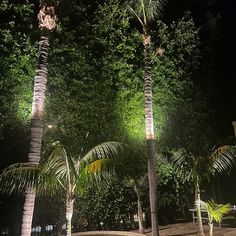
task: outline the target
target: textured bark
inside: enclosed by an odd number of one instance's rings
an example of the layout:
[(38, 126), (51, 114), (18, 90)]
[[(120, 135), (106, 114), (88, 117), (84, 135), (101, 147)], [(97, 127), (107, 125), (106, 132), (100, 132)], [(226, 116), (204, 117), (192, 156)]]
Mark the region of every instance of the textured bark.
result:
[(233, 121), (232, 124), (234, 128), (234, 134), (236, 138), (236, 121)]
[(57, 236), (61, 236), (62, 234), (62, 224), (60, 221), (56, 226)]
[(148, 172), (149, 186), (149, 190), (150, 208), (151, 212), (152, 232), (152, 236), (159, 236), (158, 222), (157, 213), (157, 190), (156, 175), (155, 170), (154, 151), (154, 141), (152, 140), (147, 140), (146, 143), (147, 143), (148, 163)]
[[(34, 81), (34, 88), (32, 108), (31, 129), (31, 133), (30, 148), (28, 156), (28, 160), (30, 163), (39, 164), (41, 152), (42, 137), (43, 129), (42, 119), (44, 107), (45, 94), (47, 79), (48, 71), (47, 66), (47, 62), (49, 42), (48, 32), (44, 29), (41, 36), (39, 44), (39, 52), (38, 61), (36, 67), (36, 73)], [(33, 215), (35, 198), (36, 194), (34, 189), (31, 188), (26, 191), (25, 201), (23, 210), (23, 214), (21, 232), (21, 236), (31, 236), (31, 231)]]
[(209, 228), (210, 226), (209, 232), (209, 236), (213, 236), (213, 223), (209, 223)]
[(138, 213), (138, 218), (139, 228), (139, 232), (143, 234), (144, 233), (143, 220), (143, 213), (142, 209), (141, 198), (139, 190), (138, 190), (136, 185), (134, 186), (134, 190), (135, 192), (137, 197)]
[(198, 225), (199, 235), (201, 236), (205, 236), (203, 228), (202, 220), (201, 211), (200, 200), (201, 202), (200, 196), (200, 192), (199, 185), (198, 183), (196, 184), (195, 193), (196, 208), (197, 216)]
[(34, 81), (34, 92), (33, 96), (32, 113), (32, 119), (36, 119), (41, 120), (42, 116), (43, 116), (44, 106), (45, 94), (47, 81), (48, 73), (48, 69), (47, 60), (48, 56), (49, 40), (49, 32), (45, 29), (43, 29), (39, 44), (39, 51), (38, 62), (36, 66), (36, 73)]
[(150, 55), (150, 36), (146, 36), (145, 38), (144, 36), (144, 54), (145, 66), (144, 83), (144, 87), (145, 107), (145, 122), (146, 136), (146, 140), (154, 140), (154, 135), (153, 118), (152, 91), (152, 65)]
[(23, 215), (21, 229), (21, 235), (24, 236), (30, 236), (31, 234), (31, 229), (33, 214), (34, 205), (35, 201), (35, 190), (33, 189), (28, 189), (25, 196), (25, 201), (23, 211)]
[(66, 199), (66, 236), (71, 236), (71, 221), (73, 213), (73, 204), (74, 200), (72, 194), (67, 194)]
[(143, 38), (144, 40), (144, 56), (145, 64), (144, 87), (145, 109), (145, 118), (146, 138), (147, 150), (148, 168), (149, 190), (150, 208), (151, 212), (152, 232), (152, 236), (159, 236), (158, 222), (157, 213), (157, 191), (156, 174), (155, 170), (154, 151), (154, 133), (153, 118), (152, 95), (152, 74), (151, 70), (150, 45), (150, 36), (145, 34)]

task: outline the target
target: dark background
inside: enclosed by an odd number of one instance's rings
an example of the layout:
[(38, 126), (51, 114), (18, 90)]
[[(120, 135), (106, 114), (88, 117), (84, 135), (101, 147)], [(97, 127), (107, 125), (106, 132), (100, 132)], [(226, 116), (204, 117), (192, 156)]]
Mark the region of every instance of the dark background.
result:
[[(235, 58), (236, 52), (236, 1), (232, 0), (214, 0), (207, 3), (209, 1), (201, 0), (169, 0), (167, 6), (164, 18), (168, 21), (171, 21), (182, 17), (185, 11), (190, 10), (194, 18), (196, 24), (201, 25), (204, 21), (206, 15), (210, 12), (214, 14), (218, 14), (222, 17), (219, 23), (220, 27), (219, 31), (218, 40), (215, 51), (216, 58), (216, 66), (214, 70), (213, 84), (217, 90), (212, 102), (212, 108), (216, 111), (215, 115), (216, 123), (215, 127), (219, 135), (222, 139), (234, 135), (232, 121), (236, 119), (236, 83), (235, 74), (236, 62)], [(200, 36), (203, 42), (205, 39), (208, 44), (207, 37), (203, 32)]]

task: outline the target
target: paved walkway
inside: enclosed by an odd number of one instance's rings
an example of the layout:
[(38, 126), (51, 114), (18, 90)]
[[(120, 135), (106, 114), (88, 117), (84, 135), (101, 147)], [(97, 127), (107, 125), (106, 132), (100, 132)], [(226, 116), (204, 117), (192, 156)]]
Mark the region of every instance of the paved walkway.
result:
[(97, 236), (101, 235), (110, 236), (144, 236), (144, 234), (142, 234), (134, 232), (118, 231), (91, 231), (89, 232), (84, 232), (74, 233), (71, 235), (76, 236)]
[(232, 230), (234, 231), (224, 233), (223, 236), (236, 236), (236, 230)]
[[(191, 222), (189, 223), (182, 223), (174, 224), (163, 226), (160, 227), (160, 236), (196, 236), (197, 234), (197, 225)], [(88, 232), (84, 232), (74, 233), (71, 235), (76, 236), (126, 236), (152, 236), (150, 231), (145, 232), (145, 235), (137, 232), (116, 231), (92, 231)], [(215, 226), (214, 227), (214, 236), (236, 236), (236, 228), (221, 227)], [(208, 225), (204, 225), (204, 230), (206, 234), (206, 236), (208, 235), (209, 229)]]

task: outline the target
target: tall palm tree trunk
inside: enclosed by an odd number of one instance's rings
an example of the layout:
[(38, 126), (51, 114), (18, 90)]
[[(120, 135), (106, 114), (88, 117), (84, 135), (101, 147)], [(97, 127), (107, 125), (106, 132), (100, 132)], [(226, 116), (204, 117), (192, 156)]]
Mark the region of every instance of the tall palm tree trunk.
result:
[(143, 37), (144, 51), (145, 68), (144, 83), (144, 87), (145, 109), (145, 117), (146, 139), (147, 150), (148, 168), (149, 190), (150, 208), (151, 212), (152, 232), (152, 236), (159, 236), (158, 224), (157, 211), (157, 191), (156, 174), (155, 170), (154, 149), (154, 130), (153, 119), (152, 96), (152, 79), (150, 49), (150, 45), (151, 41), (150, 36), (145, 34)]
[(197, 218), (199, 234), (201, 236), (205, 236), (203, 228), (202, 220), (201, 211), (201, 207), (200, 200), (201, 202), (200, 196), (200, 192), (199, 183), (197, 182), (195, 189), (195, 198), (196, 206)]
[[(30, 148), (28, 156), (28, 161), (37, 165), (39, 164), (40, 159), (42, 139), (43, 127), (42, 118), (44, 110), (44, 106), (46, 86), (47, 82), (48, 70), (47, 65), (49, 42), (49, 33), (55, 29), (56, 25), (55, 7), (57, 6), (58, 2), (53, 0), (49, 2), (40, 0), (40, 6), (41, 8), (38, 15), (39, 25), (40, 30), (41, 28), (41, 35), (39, 43), (39, 52), (38, 59), (36, 67), (36, 74), (34, 80), (34, 88), (32, 108), (31, 129), (31, 135)], [(32, 224), (34, 205), (36, 193), (35, 194), (35, 189), (30, 188), (26, 190), (25, 201), (23, 211), (23, 215), (21, 231), (21, 236), (30, 236)]]
[(35, 190), (33, 189), (28, 189), (25, 196), (24, 208), (23, 209), (23, 214), (21, 228), (21, 236), (29, 236), (31, 235), (31, 231), (32, 223), (33, 213), (35, 201)]
[[(31, 129), (31, 135), (30, 148), (28, 156), (28, 161), (38, 165), (40, 160), (42, 140), (43, 126), (42, 119), (44, 107), (45, 93), (48, 73), (47, 64), (48, 53), (49, 43), (49, 32), (45, 29), (41, 32), (41, 37), (39, 43), (39, 50), (38, 61), (36, 67), (36, 74), (34, 80), (34, 88), (32, 108)], [(25, 201), (23, 209), (23, 214), (21, 232), (21, 236), (31, 236), (31, 231), (33, 215), (35, 199), (36, 194), (34, 189), (30, 188), (26, 192)]]
[(71, 223), (73, 212), (73, 204), (74, 200), (72, 194), (67, 194), (66, 199), (66, 236), (71, 236)]

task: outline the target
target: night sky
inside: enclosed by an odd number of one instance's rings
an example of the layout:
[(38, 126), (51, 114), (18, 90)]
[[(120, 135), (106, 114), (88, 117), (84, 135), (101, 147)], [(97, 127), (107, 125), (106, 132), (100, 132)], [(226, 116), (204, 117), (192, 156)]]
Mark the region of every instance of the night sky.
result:
[[(214, 86), (219, 90), (212, 102), (213, 104), (213, 108), (216, 112), (215, 118), (216, 124), (215, 128), (222, 139), (230, 136), (234, 136), (232, 121), (236, 119), (236, 77), (235, 73), (236, 63), (235, 57), (236, 53), (236, 0), (212, 0), (211, 2), (215, 7), (216, 11), (222, 16), (222, 27), (221, 36), (223, 40), (219, 46), (219, 58), (217, 65), (216, 78), (214, 78)], [(167, 6), (166, 17), (167, 21), (171, 21), (182, 17), (185, 11), (189, 10), (191, 11), (196, 23), (200, 22), (206, 13), (206, 8), (209, 7), (206, 0), (169, 0)]]
[(236, 0), (216, 0), (216, 5), (221, 9), (224, 21), (225, 37), (225, 55), (222, 59), (222, 65), (224, 72), (224, 76), (220, 82), (224, 99), (221, 103), (221, 108), (220, 112), (222, 112), (221, 116), (225, 123), (222, 127), (223, 128), (225, 127), (226, 131), (222, 130), (226, 135), (229, 134), (229, 135), (233, 134), (233, 128), (230, 122), (236, 119), (236, 78), (235, 70), (236, 66), (236, 62), (235, 58), (236, 52), (236, 43), (235, 45), (236, 39)]

